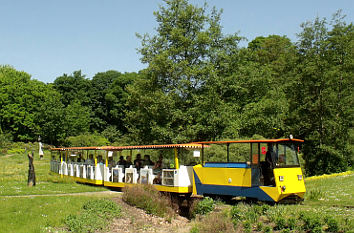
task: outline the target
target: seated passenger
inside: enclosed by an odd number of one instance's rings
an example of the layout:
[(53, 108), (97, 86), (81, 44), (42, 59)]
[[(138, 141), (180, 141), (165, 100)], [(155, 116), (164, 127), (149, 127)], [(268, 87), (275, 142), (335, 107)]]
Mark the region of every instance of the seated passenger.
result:
[(117, 164), (117, 165), (121, 165), (125, 166), (127, 162), (126, 159), (125, 161), (123, 156), (120, 156), (119, 160)]
[(151, 155), (144, 155), (143, 167), (144, 166), (153, 166), (154, 164), (155, 163), (151, 161), (150, 156)]
[(137, 154), (136, 157), (136, 159), (134, 161), (134, 165), (138, 170), (142, 167), (143, 163), (143, 162), (141, 158), (141, 154)]
[(80, 154), (77, 159), (77, 162), (83, 162), (83, 158), (82, 158), (81, 154)]
[(132, 161), (131, 160), (131, 156), (127, 156), (127, 159), (125, 164), (125, 168), (129, 168), (132, 164), (133, 165)]
[(115, 163), (116, 164), (114, 160), (113, 161), (113, 157), (109, 157), (108, 160), (108, 167), (110, 168), (115, 167)]
[(162, 154), (161, 156), (160, 154), (159, 159), (155, 164), (153, 168), (153, 174), (156, 175), (156, 176), (153, 181), (154, 184), (161, 184), (162, 167), (163, 166), (162, 161)]

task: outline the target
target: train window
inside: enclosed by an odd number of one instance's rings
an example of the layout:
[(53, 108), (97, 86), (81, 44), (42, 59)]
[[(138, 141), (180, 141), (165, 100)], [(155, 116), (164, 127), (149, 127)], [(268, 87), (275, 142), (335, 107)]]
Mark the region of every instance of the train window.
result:
[(267, 148), (267, 144), (265, 143), (260, 143), (260, 162), (264, 162), (265, 161), (266, 153), (268, 149)]
[[(227, 162), (227, 145), (225, 144), (212, 144), (208, 146), (210, 147), (204, 148), (204, 149), (205, 158), (203, 159), (207, 162)], [(229, 162), (243, 162), (250, 161), (250, 145), (246, 143), (239, 144), (235, 143), (236, 144), (229, 144)]]
[(252, 143), (251, 146), (251, 154), (252, 164), (256, 164), (254, 165), (258, 164), (259, 160), (259, 152), (260, 146), (259, 148), (259, 143)]
[(277, 165), (281, 167), (282, 166), (299, 166), (299, 163), (296, 149), (295, 145), (291, 144), (279, 144), (278, 147), (278, 158)]

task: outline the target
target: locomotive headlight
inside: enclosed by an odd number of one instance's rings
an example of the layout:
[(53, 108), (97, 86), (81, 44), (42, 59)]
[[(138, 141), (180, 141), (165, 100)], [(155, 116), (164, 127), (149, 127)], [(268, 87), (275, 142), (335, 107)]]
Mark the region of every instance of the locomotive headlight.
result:
[(279, 176), (279, 181), (282, 182), (284, 181), (284, 176)]
[(302, 175), (297, 175), (299, 181), (301, 181), (303, 179)]

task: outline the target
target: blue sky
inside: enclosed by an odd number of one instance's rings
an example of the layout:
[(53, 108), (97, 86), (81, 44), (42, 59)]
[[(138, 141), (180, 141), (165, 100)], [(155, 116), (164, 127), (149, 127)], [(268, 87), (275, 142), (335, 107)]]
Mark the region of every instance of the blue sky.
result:
[[(163, 2), (158, 0), (36, 0), (0, 0), (0, 65), (7, 64), (31, 74), (33, 78), (47, 83), (53, 81), (64, 73), (69, 74), (76, 70), (80, 70), (90, 79), (97, 73), (113, 69), (122, 72), (139, 71), (146, 66), (140, 62), (140, 56), (136, 50), (140, 45), (140, 41), (136, 38), (135, 32), (152, 34), (157, 25), (153, 14)], [(347, 22), (353, 22), (354, 12), (354, 0), (294, 0), (290, 1), (282, 0), (207, 0), (209, 7), (214, 6), (218, 9), (223, 9), (222, 20), (223, 32), (227, 34), (238, 32), (250, 41), (257, 36), (266, 36), (272, 34), (285, 35), (296, 42), (296, 34), (301, 31), (300, 24), (305, 21), (312, 20), (317, 16), (329, 19), (338, 9), (342, 9)], [(189, 0), (194, 4), (202, 5), (205, 0)]]

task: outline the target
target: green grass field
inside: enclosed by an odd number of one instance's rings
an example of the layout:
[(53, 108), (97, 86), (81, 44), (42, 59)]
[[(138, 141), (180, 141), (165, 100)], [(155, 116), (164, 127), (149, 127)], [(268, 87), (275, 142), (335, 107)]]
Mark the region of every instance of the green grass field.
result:
[[(62, 179), (56, 174), (49, 173), (49, 156), (47, 155), (43, 160), (39, 160), (36, 154), (34, 163), (37, 179), (37, 185), (34, 187), (27, 187), (28, 158), (22, 154), (16, 154), (9, 156), (0, 156), (0, 232), (60, 232), (66, 230), (64, 220), (69, 214), (77, 214), (82, 211), (82, 206), (90, 200), (98, 199), (111, 198), (111, 194), (102, 193), (96, 194), (100, 191), (106, 191), (105, 187), (98, 187), (75, 183), (74, 181), (68, 178)], [(268, 227), (274, 227), (275, 223), (280, 216), (284, 216), (285, 219), (301, 217), (304, 213), (325, 222), (328, 216), (334, 218), (339, 224), (342, 230), (339, 232), (350, 232), (350, 229), (354, 229), (354, 173), (347, 173), (345, 175), (305, 180), (307, 192), (303, 203), (295, 205), (279, 205), (271, 206), (264, 221), (252, 222), (253, 220), (244, 221), (239, 224), (251, 225), (251, 230), (256, 231), (259, 226), (263, 224), (263, 231), (268, 231)], [(239, 208), (243, 209), (245, 213), (249, 213), (255, 207), (241, 204)], [(211, 221), (206, 221), (205, 226), (209, 224), (212, 228), (216, 224)], [(302, 232), (300, 229), (291, 232)], [(85, 193), (78, 195), (71, 195), (76, 193)], [(91, 196), (89, 192), (96, 192)], [(232, 205), (225, 208), (231, 209)], [(327, 225), (322, 228), (326, 229)], [(248, 227), (245, 231), (249, 231)]]
[[(70, 214), (79, 212), (83, 204), (90, 200), (108, 198), (113, 195), (103, 193), (101, 194), (90, 195), (90, 192), (106, 191), (105, 187), (98, 187), (75, 183), (71, 178), (62, 179), (56, 174), (50, 173), (49, 155), (40, 161), (36, 154), (34, 162), (37, 184), (33, 187), (27, 187), (28, 158), (22, 154), (16, 154), (8, 156), (0, 156), (0, 232), (49, 232), (60, 229), (64, 229), (64, 218)], [(86, 194), (80, 195), (69, 195), (83, 192)], [(57, 196), (60, 194), (70, 194), (65, 196)]]

